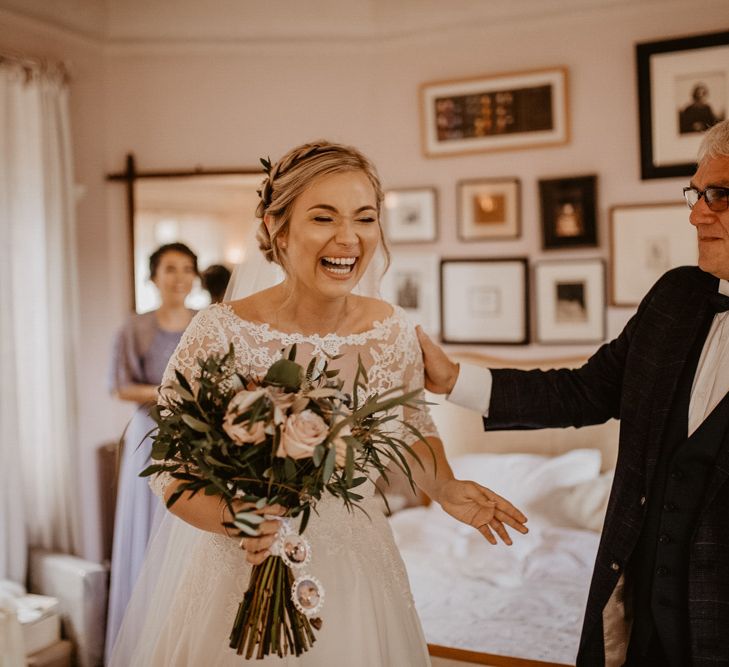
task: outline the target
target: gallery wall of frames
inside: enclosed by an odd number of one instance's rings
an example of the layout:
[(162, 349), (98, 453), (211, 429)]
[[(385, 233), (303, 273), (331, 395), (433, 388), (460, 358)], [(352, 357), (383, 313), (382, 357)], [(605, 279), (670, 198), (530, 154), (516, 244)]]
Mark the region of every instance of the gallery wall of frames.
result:
[[(383, 296), (404, 308), (425, 330), (449, 344), (486, 345), (564, 344), (599, 343), (607, 338), (606, 307), (635, 307), (657, 278), (672, 267), (697, 263), (695, 232), (688, 223), (688, 208), (679, 199), (654, 203), (608, 202), (608, 219), (600, 220), (597, 207), (600, 173), (543, 174), (532, 189), (538, 193), (539, 221), (521, 219), (523, 181), (510, 174), (486, 178), (474, 177), (452, 182), (456, 204), (455, 211), (439, 210), (439, 190), (426, 183), (416, 187), (390, 189), (385, 193), (384, 222), (392, 247), (392, 263), (383, 288)], [(570, 142), (569, 65), (559, 67), (421, 84), (420, 91), (422, 150), (426, 158), (463, 155), (477, 152), (560, 147)], [(729, 31), (635, 44), (635, 61), (640, 135), (633, 148), (639, 156), (642, 180), (692, 176), (702, 132), (727, 116), (729, 105)], [(499, 241), (521, 239), (525, 227), (539, 229), (542, 251), (537, 258), (522, 256), (506, 257), (496, 249)], [(455, 221), (459, 250), (444, 257), (437, 252), (440, 226)], [(609, 225), (609, 248), (600, 248), (599, 225)], [(483, 253), (484, 242), (493, 243), (494, 254)], [(480, 242), (478, 254), (468, 249), (474, 241)], [(560, 250), (558, 259), (548, 256)]]

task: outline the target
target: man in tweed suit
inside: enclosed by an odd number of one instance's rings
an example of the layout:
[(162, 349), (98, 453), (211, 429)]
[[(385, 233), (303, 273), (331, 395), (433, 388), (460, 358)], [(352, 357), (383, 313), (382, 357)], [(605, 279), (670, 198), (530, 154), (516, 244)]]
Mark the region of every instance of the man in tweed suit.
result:
[(426, 369), (426, 387), (484, 415), (485, 430), (580, 426), (601, 423), (613, 417), (621, 420), (618, 461), (588, 598), (577, 660), (577, 666), (729, 665), (729, 331), (729, 239), (729, 121), (723, 121), (705, 133), (699, 152), (698, 168), (684, 194), (691, 210), (689, 218), (697, 233), (700, 266), (670, 270), (654, 285), (620, 335), (600, 348), (582, 368), (546, 371), (490, 370), (455, 364), (420, 331)]

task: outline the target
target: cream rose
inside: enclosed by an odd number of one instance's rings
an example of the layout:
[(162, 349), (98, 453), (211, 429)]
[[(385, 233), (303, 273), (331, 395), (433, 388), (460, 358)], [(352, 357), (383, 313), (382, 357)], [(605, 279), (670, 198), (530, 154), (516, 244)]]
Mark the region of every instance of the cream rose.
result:
[(237, 444), (259, 444), (266, 439), (265, 426), (262, 421), (258, 421), (251, 425), (248, 420), (234, 424), (235, 419), (253, 405), (265, 392), (261, 390), (252, 391), (242, 390), (231, 399), (223, 423), (223, 428), (230, 438)]
[(311, 410), (305, 410), (299, 413), (290, 415), (286, 420), (282, 429), (280, 442), (276, 456), (281, 457), (289, 457), (296, 459), (311, 457), (316, 446), (324, 441), (328, 433), (328, 427), (326, 423), (321, 417)]

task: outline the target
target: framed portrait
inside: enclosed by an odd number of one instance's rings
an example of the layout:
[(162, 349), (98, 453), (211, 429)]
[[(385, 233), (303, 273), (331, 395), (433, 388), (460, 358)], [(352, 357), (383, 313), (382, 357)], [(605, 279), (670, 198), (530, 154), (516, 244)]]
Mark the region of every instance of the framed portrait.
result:
[(472, 152), (541, 147), (567, 143), (569, 137), (567, 104), (568, 92), (567, 70), (563, 67), (483, 76), (474, 78), (424, 83), (420, 87), (423, 148), (425, 155), (431, 157)]
[(439, 332), (439, 282), (438, 278), (439, 258), (435, 253), (418, 253), (392, 252), (391, 257), (391, 264), (381, 283), (381, 291), (384, 299), (403, 308), (415, 324), (420, 324), (429, 335), (437, 336)]
[(684, 203), (660, 203), (654, 204), (619, 205), (611, 208), (610, 215), (610, 272), (611, 276), (610, 303), (616, 306), (636, 306), (661, 275), (672, 268), (684, 265), (696, 265), (698, 261), (698, 247), (695, 230), (689, 222), (689, 210)]
[(536, 341), (540, 343), (555, 344), (601, 342), (606, 336), (605, 297), (605, 270), (603, 261), (599, 259), (585, 259), (583, 260), (545, 261), (536, 263), (534, 267), (534, 296), (536, 307)]
[(636, 44), (636, 53), (638, 80), (641, 168), (641, 179), (689, 176), (693, 174), (697, 152), (702, 133), (709, 127), (726, 118), (729, 105), (729, 30), (668, 40)]
[(441, 283), (441, 338), (444, 343), (463, 344), (526, 344), (528, 340), (529, 321), (528, 310), (528, 274), (526, 258), (499, 259), (445, 259), (441, 261), (440, 279)]
[(539, 180), (540, 207), (544, 249), (553, 249), (597, 245), (596, 202), (596, 191), (597, 177), (593, 175), (575, 177)]
[(484, 179), (459, 181), (457, 185), (458, 227), (458, 236), (463, 241), (481, 240), (514, 239), (521, 235), (520, 214), (520, 181), (514, 177), (504, 179)]
[(437, 239), (437, 197), (435, 188), (429, 187), (422, 188), (394, 189), (385, 192), (384, 201), (384, 225), (388, 240), (393, 243), (433, 242)]

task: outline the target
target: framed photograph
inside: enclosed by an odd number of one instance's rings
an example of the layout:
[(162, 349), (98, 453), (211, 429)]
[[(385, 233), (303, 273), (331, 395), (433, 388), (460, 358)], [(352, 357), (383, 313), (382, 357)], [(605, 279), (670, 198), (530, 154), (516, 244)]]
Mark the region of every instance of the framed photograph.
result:
[(458, 236), (463, 241), (481, 240), (514, 239), (521, 236), (520, 213), (520, 181), (514, 177), (506, 179), (485, 179), (459, 181), (457, 187), (458, 219)]
[(584, 259), (586, 260), (546, 261), (536, 263), (534, 267), (534, 297), (536, 305), (536, 339), (538, 343), (555, 344), (601, 342), (605, 339), (606, 331), (605, 302), (605, 272), (603, 260), (598, 259)]
[(620, 205), (613, 207), (610, 212), (611, 276), (610, 303), (616, 306), (636, 306), (661, 275), (670, 269), (684, 265), (696, 265), (698, 261), (698, 247), (695, 230), (689, 222), (689, 210), (684, 203), (661, 203), (655, 204)]
[(539, 180), (539, 190), (543, 236), (543, 249), (551, 249), (597, 245), (596, 202), (596, 191), (597, 177), (593, 175), (577, 177)]
[(442, 259), (440, 276), (441, 284), (441, 338), (444, 343), (463, 344), (526, 344), (528, 340), (528, 274), (526, 258), (501, 259)]
[(425, 83), (420, 88), (423, 147), (425, 155), (433, 157), (473, 152), (530, 148), (563, 144), (569, 140), (567, 101), (567, 71), (565, 67), (484, 76), (473, 78)]
[(384, 299), (403, 308), (415, 324), (420, 324), (430, 336), (438, 336), (440, 323), (439, 312), (439, 282), (438, 278), (439, 258), (435, 253), (414, 253), (392, 252), (390, 267), (382, 280), (381, 289)]
[(384, 222), (387, 239), (393, 243), (434, 242), (437, 238), (437, 198), (435, 188), (429, 187), (422, 188), (396, 189), (386, 191), (384, 199)]
[(639, 108), (641, 164), (641, 179), (689, 176), (694, 173), (696, 156), (702, 133), (709, 127), (726, 118), (729, 105), (729, 30), (674, 39), (636, 44)]

